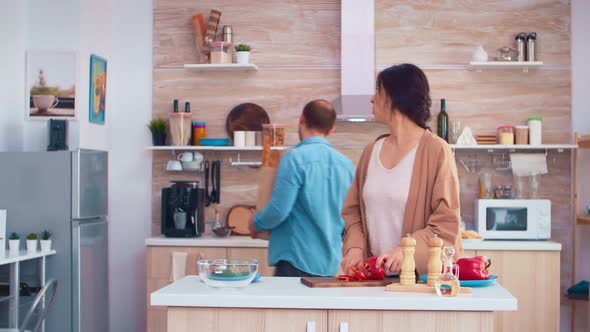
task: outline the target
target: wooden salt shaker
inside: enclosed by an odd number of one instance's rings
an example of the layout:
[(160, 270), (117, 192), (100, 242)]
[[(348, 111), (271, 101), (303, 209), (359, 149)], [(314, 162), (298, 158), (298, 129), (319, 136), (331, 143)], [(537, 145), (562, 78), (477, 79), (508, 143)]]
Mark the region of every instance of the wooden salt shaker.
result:
[(441, 254), (443, 242), (435, 233), (434, 236), (430, 239), (428, 244), (429, 248), (428, 270), (428, 274), (427, 285), (435, 287), (436, 280), (438, 280), (442, 273), (442, 265)]
[(401, 241), (402, 252), (403, 258), (401, 267), (400, 284), (404, 286), (413, 286), (416, 284), (415, 273), (415, 264), (414, 257), (416, 242), (416, 240), (409, 235), (411, 234), (407, 234), (406, 237), (402, 238)]

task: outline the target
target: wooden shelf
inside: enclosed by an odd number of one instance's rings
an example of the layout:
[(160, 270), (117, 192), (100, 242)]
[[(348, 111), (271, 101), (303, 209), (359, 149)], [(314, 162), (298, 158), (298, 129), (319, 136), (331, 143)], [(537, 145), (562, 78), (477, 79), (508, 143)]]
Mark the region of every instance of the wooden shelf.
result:
[(585, 224), (590, 225), (590, 215), (577, 215), (576, 218), (577, 223), (580, 224)]
[(534, 145), (477, 145), (461, 145), (451, 144), (451, 149), (462, 150), (555, 150), (576, 149), (578, 146), (574, 144), (556, 144)]
[(590, 135), (581, 136), (578, 142), (578, 147), (584, 149), (590, 149)]
[(258, 71), (258, 67), (254, 64), (248, 64), (244, 65), (240, 64), (184, 64), (183, 68), (198, 71), (227, 71), (250, 72), (254, 72)]
[(495, 61), (488, 62), (470, 62), (466, 69), (479, 72), (484, 71), (512, 70), (515, 71), (522, 70), (523, 72), (527, 72), (530, 70), (534, 70), (538, 69), (543, 66), (543, 62), (528, 62), (524, 61), (520, 62), (516, 61), (505, 62)]
[[(146, 148), (149, 150), (156, 151), (174, 151), (178, 150), (195, 151), (262, 151), (262, 146), (243, 147), (229, 146), (151, 146)], [(278, 146), (276, 147), (271, 147), (272, 150), (286, 150), (290, 148), (286, 146)]]

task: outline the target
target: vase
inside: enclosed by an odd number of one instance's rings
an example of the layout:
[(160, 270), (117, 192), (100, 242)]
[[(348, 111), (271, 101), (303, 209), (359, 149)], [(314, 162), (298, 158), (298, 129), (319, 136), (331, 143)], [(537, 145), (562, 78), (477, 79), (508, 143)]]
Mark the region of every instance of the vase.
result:
[(236, 56), (237, 64), (241, 64), (244, 65), (249, 64), (249, 58), (250, 52), (246, 51), (238, 51), (237, 53), (236, 51)]
[(51, 240), (40, 240), (41, 251), (43, 252), (47, 252), (51, 250)]
[(166, 134), (164, 133), (153, 133), (152, 136), (153, 145), (156, 146), (164, 146), (165, 144), (166, 138)]

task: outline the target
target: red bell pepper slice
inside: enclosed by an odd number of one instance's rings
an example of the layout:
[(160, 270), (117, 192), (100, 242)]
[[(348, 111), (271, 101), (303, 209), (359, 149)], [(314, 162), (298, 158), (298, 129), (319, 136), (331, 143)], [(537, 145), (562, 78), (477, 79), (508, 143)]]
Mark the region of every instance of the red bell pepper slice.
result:
[(378, 256), (373, 256), (364, 261), (362, 269), (354, 266), (349, 269), (349, 274), (336, 276), (339, 280), (350, 281), (376, 280), (382, 280), (386, 277), (382, 263), (378, 268), (376, 262)]

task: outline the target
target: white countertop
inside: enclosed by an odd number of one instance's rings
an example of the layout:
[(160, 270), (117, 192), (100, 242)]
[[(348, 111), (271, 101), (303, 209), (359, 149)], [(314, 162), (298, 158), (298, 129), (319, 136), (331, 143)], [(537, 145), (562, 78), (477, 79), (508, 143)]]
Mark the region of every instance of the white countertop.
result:
[(435, 294), (413, 293), (399, 293), (385, 291), (383, 287), (310, 288), (300, 283), (300, 278), (270, 277), (263, 277), (258, 281), (242, 289), (219, 289), (209, 287), (202, 282), (198, 276), (191, 275), (186, 277), (151, 294), (151, 306), (205, 307), (315, 309), (346, 309), (379, 310), (470, 311), (517, 311), (517, 299), (506, 290), (498, 284), (481, 288), (474, 288), (472, 296), (466, 295), (450, 298), (439, 297)]
[(218, 238), (211, 236), (204, 236), (196, 238), (169, 238), (163, 236), (155, 237), (147, 238), (145, 241), (146, 246), (170, 246), (193, 247), (243, 247), (268, 248), (268, 240), (253, 239), (248, 236), (231, 236), (224, 238)]
[[(161, 236), (148, 238), (145, 241), (146, 246), (169, 246), (192, 247), (239, 247), (262, 248), (268, 247), (268, 241), (265, 240), (253, 239), (248, 236), (232, 236), (225, 238), (217, 238), (210, 236), (205, 236), (197, 238), (168, 238)], [(561, 251), (561, 244), (556, 242), (548, 241), (508, 241), (490, 240), (486, 241), (476, 240), (463, 240), (463, 246), (465, 250), (503, 250), (526, 251)]]
[(3, 253), (0, 249), (0, 265), (4, 265), (27, 260), (34, 259), (46, 256), (54, 255), (56, 252), (55, 250), (51, 250), (46, 252), (38, 251), (30, 252), (26, 250), (13, 251), (6, 249)]
[(462, 240), (464, 250), (475, 250), (504, 251), (561, 251), (562, 245), (559, 243), (551, 241), (521, 241), (511, 240), (513, 241), (505, 240)]

